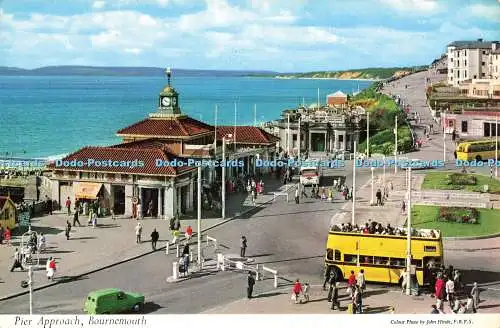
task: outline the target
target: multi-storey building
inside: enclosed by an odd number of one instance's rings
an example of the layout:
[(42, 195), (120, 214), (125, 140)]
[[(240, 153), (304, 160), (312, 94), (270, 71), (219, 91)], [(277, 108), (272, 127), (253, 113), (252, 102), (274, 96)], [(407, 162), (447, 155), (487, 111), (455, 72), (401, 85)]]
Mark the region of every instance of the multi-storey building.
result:
[(492, 43), (492, 50), (489, 55), (488, 60), (488, 78), (496, 80), (500, 79), (500, 45), (496, 43)]
[(456, 41), (449, 44), (447, 48), (448, 68), (448, 84), (455, 86), (459, 86), (462, 81), (473, 79), (485, 79), (489, 77), (490, 67), (489, 58), (490, 60), (490, 54), (496, 51), (499, 47), (499, 41), (483, 41), (483, 39), (479, 39), (476, 41)]

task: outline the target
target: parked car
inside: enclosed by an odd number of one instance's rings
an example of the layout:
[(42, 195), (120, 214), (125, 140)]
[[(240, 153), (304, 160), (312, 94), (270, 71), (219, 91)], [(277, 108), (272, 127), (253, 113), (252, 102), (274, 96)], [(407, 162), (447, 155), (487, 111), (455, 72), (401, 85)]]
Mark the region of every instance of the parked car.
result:
[(131, 311), (137, 313), (141, 312), (144, 308), (145, 296), (138, 293), (126, 292), (113, 288), (98, 290), (89, 293), (84, 305), (84, 311), (88, 314), (113, 314), (127, 312)]

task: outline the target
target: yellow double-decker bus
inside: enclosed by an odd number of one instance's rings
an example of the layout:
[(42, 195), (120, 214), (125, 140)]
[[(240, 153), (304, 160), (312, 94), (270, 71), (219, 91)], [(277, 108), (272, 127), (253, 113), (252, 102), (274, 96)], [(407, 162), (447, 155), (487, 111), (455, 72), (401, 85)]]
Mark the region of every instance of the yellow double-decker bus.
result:
[(495, 154), (496, 140), (480, 140), (482, 141), (477, 141), (463, 142), (458, 145), (456, 149), (455, 154), (456, 159), (466, 161), (476, 160), (479, 161), (483, 161), (495, 158)]
[[(407, 249), (407, 237), (396, 235), (366, 234), (355, 232), (343, 232), (336, 226), (329, 231), (325, 260), (325, 265), (330, 267), (337, 276), (347, 280), (352, 270), (357, 274), (363, 268), (366, 281), (397, 284), (401, 283), (401, 274), (406, 267)], [(436, 230), (421, 229), (415, 232), (417, 236), (412, 235), (411, 248), (412, 260), (415, 270), (415, 275), (419, 285), (427, 285), (431, 280), (433, 271), (443, 265), (443, 246), (440, 232)]]

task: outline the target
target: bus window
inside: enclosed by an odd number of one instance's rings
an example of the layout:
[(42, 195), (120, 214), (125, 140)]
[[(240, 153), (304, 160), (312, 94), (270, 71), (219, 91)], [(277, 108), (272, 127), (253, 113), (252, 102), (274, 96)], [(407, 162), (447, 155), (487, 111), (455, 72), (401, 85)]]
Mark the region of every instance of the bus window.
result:
[(374, 264), (379, 265), (389, 265), (390, 263), (389, 258), (387, 257), (374, 257)]
[(391, 258), (390, 261), (390, 266), (403, 267), (405, 267), (405, 259), (403, 258)]
[(335, 250), (335, 256), (334, 260), (337, 261), (341, 261), (341, 252), (339, 250)]
[(344, 262), (353, 263), (357, 263), (357, 255), (354, 255), (344, 254)]
[(360, 255), (360, 263), (363, 264), (373, 264), (373, 256)]
[(418, 260), (412, 259), (411, 264), (416, 266), (418, 268), (422, 268), (422, 260)]
[(326, 256), (328, 260), (333, 260), (333, 250), (331, 249), (327, 249), (327, 254)]
[(424, 252), (435, 252), (437, 251), (437, 247), (435, 246), (431, 246), (428, 245), (424, 246)]

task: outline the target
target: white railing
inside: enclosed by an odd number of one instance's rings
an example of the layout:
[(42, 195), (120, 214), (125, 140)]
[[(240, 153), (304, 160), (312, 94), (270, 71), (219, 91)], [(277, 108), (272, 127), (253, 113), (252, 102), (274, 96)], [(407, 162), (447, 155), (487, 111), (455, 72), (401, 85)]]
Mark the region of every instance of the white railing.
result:
[(485, 201), (490, 201), (490, 198), (488, 194), (475, 193), (471, 192), (462, 192), (430, 191), (412, 191), (412, 197), (419, 198), (424, 198), (422, 199), (429, 198), (462, 199), (481, 199)]
[(237, 270), (244, 271), (251, 271), (255, 273), (256, 275), (256, 280), (262, 280), (262, 275), (260, 271), (259, 265), (257, 264), (253, 266), (246, 264), (242, 261), (237, 261), (226, 258), (223, 254), (219, 253), (217, 255), (217, 262), (216, 266), (217, 270), (225, 271), (232, 268)]
[(412, 200), (413, 205), (439, 205), (449, 207), (462, 207), (483, 208), (489, 208), (489, 204), (485, 202), (480, 203), (478, 202), (454, 202), (439, 200), (434, 201), (430, 200)]
[(261, 277), (263, 280), (264, 276), (264, 271), (273, 274), (274, 280), (274, 288), (278, 288), (278, 271), (276, 270), (271, 269), (267, 267), (263, 266), (262, 268), (263, 272), (262, 271)]
[(210, 246), (211, 242), (213, 244), (215, 251), (217, 248), (217, 239), (214, 238), (207, 235), (206, 238), (206, 242), (207, 246)]
[(288, 193), (280, 192), (274, 192), (273, 195), (273, 202), (275, 202), (276, 198), (277, 197), (282, 196), (286, 196), (286, 200), (288, 204), (289, 200), (289, 197)]

